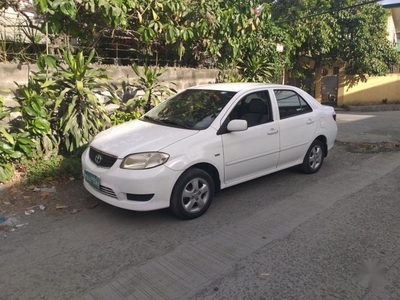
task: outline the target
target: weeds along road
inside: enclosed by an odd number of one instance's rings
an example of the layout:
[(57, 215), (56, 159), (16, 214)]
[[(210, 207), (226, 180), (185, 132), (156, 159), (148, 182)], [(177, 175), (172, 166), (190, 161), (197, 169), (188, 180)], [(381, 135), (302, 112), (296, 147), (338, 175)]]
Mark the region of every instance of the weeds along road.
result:
[[(357, 143), (361, 136), (386, 133), (382, 128), (391, 118), (384, 114), (377, 115), (384, 120), (362, 134), (356, 130), (352, 134), (346, 131), (350, 140), (343, 139), (330, 153), (319, 173), (306, 176), (293, 168), (224, 190), (214, 201), (208, 212), (200, 218), (192, 221), (182, 221), (175, 218), (166, 210), (143, 213), (122, 210), (102, 203), (94, 209), (62, 216), (46, 215), (21, 216), (21, 223), (29, 217), (29, 226), (0, 235), (0, 299), (251, 299), (353, 299), (398, 298), (399, 289), (391, 283), (397, 280), (400, 257), (400, 203), (399, 199), (400, 153), (395, 145), (397, 136), (393, 133), (388, 141), (394, 146), (387, 150), (377, 146), (371, 150), (344, 143)], [(339, 128), (359, 126), (365, 128), (361, 123), (367, 120), (344, 114), (338, 116)], [(91, 197), (83, 189), (74, 197), (82, 197), (82, 202)], [(77, 190), (81, 183), (75, 182)]]

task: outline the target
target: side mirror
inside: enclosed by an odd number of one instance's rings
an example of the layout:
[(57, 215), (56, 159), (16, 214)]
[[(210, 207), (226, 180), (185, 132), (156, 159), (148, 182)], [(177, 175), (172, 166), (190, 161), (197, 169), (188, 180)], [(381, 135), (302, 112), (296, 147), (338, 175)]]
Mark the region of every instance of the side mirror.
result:
[(230, 132), (244, 131), (247, 130), (248, 126), (247, 121), (245, 120), (238, 119), (234, 119), (229, 122), (227, 126), (227, 130)]

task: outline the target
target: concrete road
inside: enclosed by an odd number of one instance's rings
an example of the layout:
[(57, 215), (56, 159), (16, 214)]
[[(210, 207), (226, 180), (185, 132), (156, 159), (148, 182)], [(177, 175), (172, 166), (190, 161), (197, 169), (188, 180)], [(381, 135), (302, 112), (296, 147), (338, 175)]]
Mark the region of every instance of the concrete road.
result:
[[(332, 150), (319, 173), (314, 175), (303, 175), (293, 168), (224, 190), (203, 217), (190, 221), (176, 220), (167, 210), (144, 213), (126, 211), (101, 203), (96, 209), (73, 215), (58, 217), (37, 214), (20, 218), (29, 218), (29, 226), (0, 236), (0, 299), (400, 299), (400, 203), (399, 199), (400, 155), (399, 151), (381, 152), (351, 152), (342, 144)], [(383, 112), (366, 119), (366, 114), (342, 113), (338, 115), (339, 141), (364, 142), (364, 138), (370, 136), (372, 142), (381, 142), (375, 134), (387, 139), (385, 127), (389, 123), (397, 127), (400, 113)], [(400, 132), (394, 130), (386, 142), (400, 142)]]
[(355, 112), (339, 111), (337, 117), (337, 122), (339, 127), (339, 131), (337, 136), (337, 140), (343, 142), (369, 143), (390, 142), (400, 142), (400, 111), (370, 112)]

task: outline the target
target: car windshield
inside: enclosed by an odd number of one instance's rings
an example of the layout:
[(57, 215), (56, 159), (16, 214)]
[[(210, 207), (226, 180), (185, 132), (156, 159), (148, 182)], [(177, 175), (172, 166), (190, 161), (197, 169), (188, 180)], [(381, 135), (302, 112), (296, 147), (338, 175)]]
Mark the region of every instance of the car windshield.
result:
[(161, 103), (142, 117), (141, 120), (146, 121), (159, 123), (164, 125), (184, 128), (189, 129), (200, 130), (208, 128), (224, 107), (236, 93), (234, 92), (207, 90), (195, 90), (187, 90)]

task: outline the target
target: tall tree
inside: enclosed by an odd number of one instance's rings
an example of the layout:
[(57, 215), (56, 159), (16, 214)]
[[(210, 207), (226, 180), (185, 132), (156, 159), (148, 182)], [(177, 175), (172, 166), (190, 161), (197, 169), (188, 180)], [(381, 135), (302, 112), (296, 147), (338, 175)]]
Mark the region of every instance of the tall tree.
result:
[[(326, 63), (341, 63), (345, 65), (347, 70), (353, 74), (359, 75), (359, 79), (364, 79), (366, 74), (371, 75), (383, 75), (387, 73), (390, 65), (399, 64), (399, 58), (392, 42), (388, 40), (388, 35), (386, 27), (389, 11), (376, 4), (369, 4), (361, 0), (352, 1), (346, 0), (295, 0), (293, 1), (277, 1), (274, 5), (274, 17), (289, 33), (294, 45), (293, 62), (300, 62), (305, 61), (299, 58), (305, 56), (312, 59), (315, 63), (315, 69)], [(296, 63), (294, 68), (299, 74), (306, 73), (308, 69), (300, 63)]]
[(149, 1), (145, 4), (137, 5), (135, 14), (131, 15), (125, 34), (131, 35), (132, 39), (142, 43), (146, 53), (168, 53), (175, 52), (179, 60), (183, 58), (201, 60), (208, 59), (225, 67), (236, 66), (241, 60), (245, 60), (256, 55), (262, 56), (263, 61), (274, 62), (277, 56), (276, 49), (276, 43), (286, 41), (287, 37), (274, 23), (270, 16), (271, 8), (270, 4), (259, 6), (258, 2), (251, 0), (246, 1), (220, 0), (213, 1), (197, 0), (188, 1), (180, 0), (160, 1)]
[(33, 4), (40, 14), (45, 15), (45, 23), (49, 24), (48, 28), (51, 33), (57, 34), (63, 32), (73, 36), (81, 36), (92, 33), (96, 31), (96, 27), (100, 25), (100, 27), (108, 26), (114, 28), (118, 26), (126, 27), (127, 21), (127, 10), (136, 1), (132, 0), (68, 0), (57, 1), (49, 0), (33, 0)]

